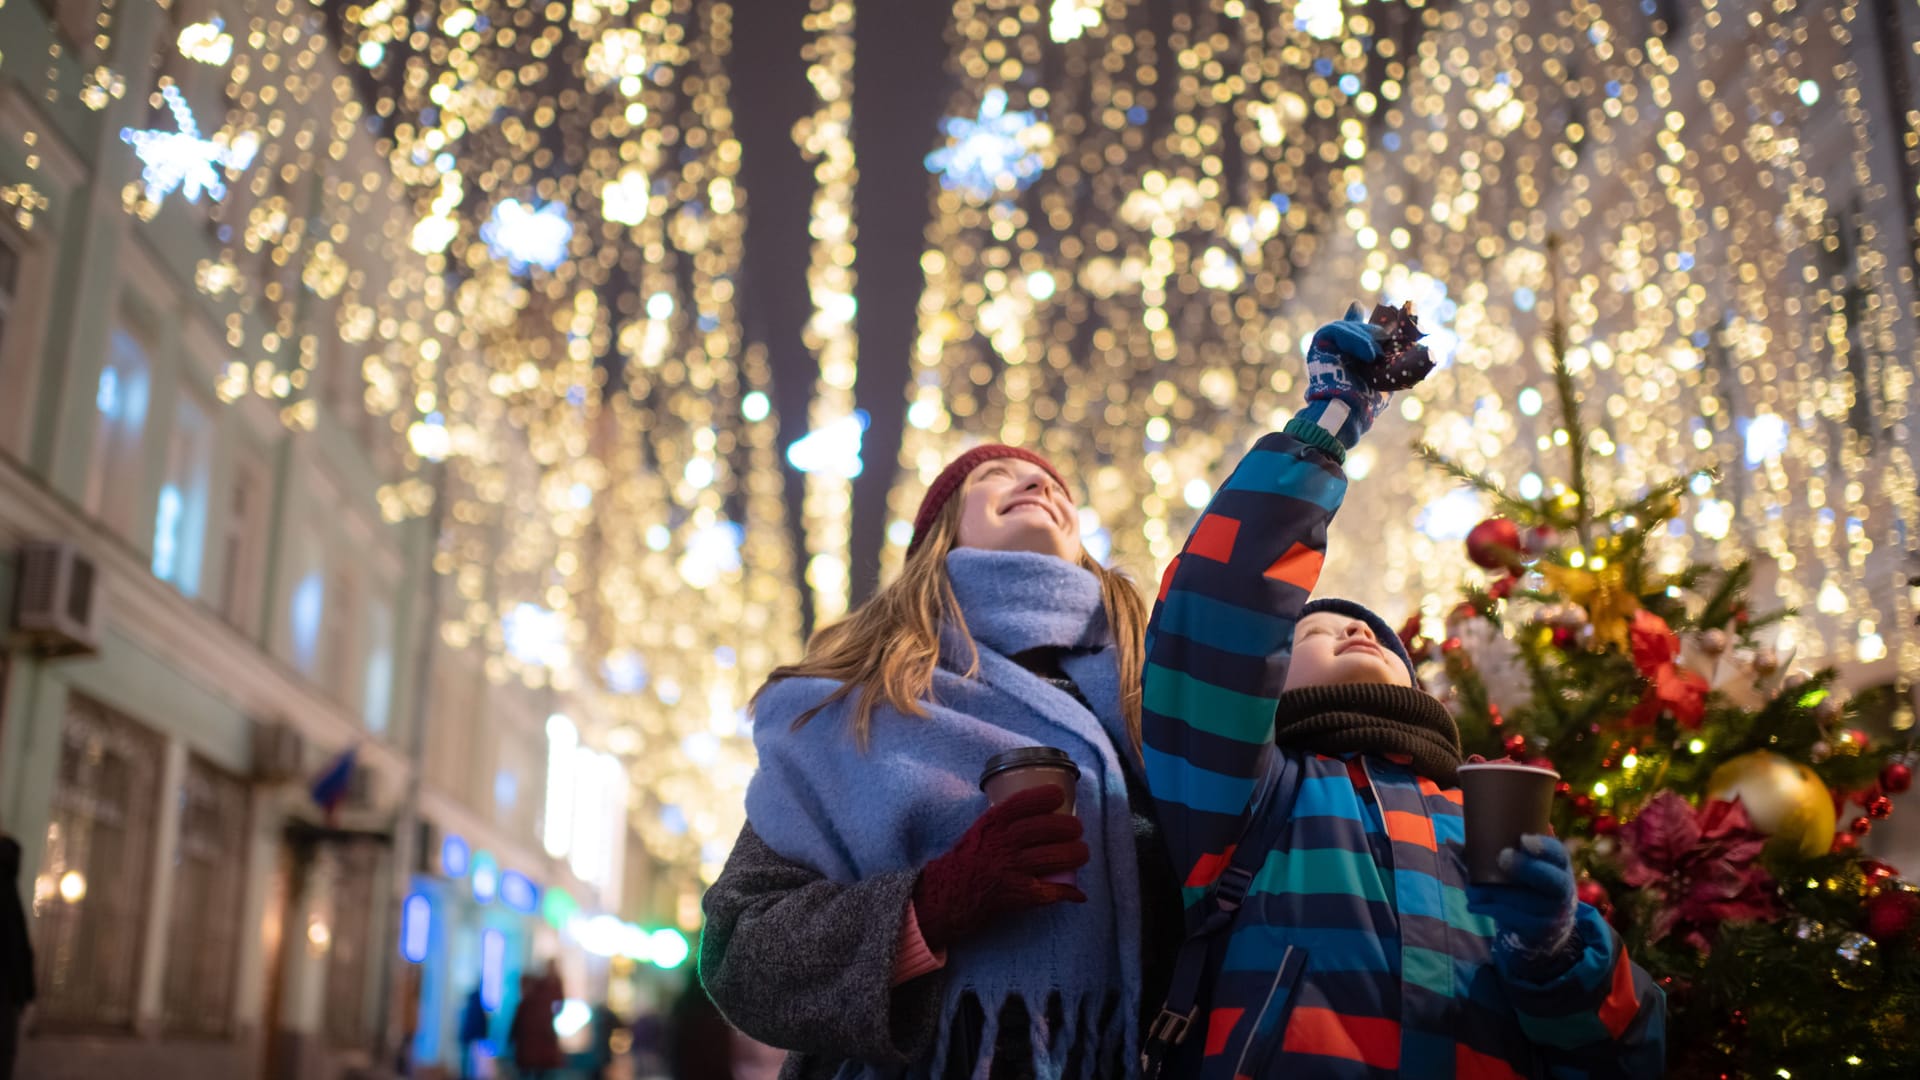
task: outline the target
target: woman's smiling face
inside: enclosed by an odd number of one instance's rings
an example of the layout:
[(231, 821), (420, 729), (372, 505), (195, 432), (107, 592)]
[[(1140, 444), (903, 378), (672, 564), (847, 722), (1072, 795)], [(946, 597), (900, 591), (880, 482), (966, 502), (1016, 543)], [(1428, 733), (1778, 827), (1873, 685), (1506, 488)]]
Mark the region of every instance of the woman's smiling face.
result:
[(1039, 465), (1012, 457), (984, 461), (969, 473), (962, 495), (963, 502), (958, 541), (959, 546), (1002, 551), (1026, 551), (1047, 554), (1071, 561), (1079, 556), (1078, 515), (1064, 487)]

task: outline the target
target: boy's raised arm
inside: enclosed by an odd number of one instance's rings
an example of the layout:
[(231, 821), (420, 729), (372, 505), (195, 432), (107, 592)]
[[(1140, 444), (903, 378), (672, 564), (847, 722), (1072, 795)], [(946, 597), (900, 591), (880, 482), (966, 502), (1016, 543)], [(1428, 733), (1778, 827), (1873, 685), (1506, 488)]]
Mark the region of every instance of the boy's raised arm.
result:
[(1147, 633), (1142, 716), (1146, 773), (1189, 910), (1227, 866), (1273, 738), (1274, 709), (1284, 683), (1294, 624), (1318, 579), (1326, 547), (1326, 531), (1346, 492), (1342, 460), (1384, 406), (1387, 395), (1365, 388), (1352, 371), (1377, 359), (1376, 334), (1359, 320), (1357, 309), (1316, 333), (1309, 351), (1309, 405), (1281, 431), (1262, 437), (1213, 497), (1181, 552), (1165, 571)]

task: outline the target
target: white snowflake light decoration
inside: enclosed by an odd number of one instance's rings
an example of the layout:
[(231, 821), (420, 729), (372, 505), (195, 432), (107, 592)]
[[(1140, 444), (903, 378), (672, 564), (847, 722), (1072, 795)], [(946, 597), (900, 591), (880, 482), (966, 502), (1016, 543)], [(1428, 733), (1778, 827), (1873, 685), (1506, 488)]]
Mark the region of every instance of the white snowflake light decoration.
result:
[(944, 188), (961, 190), (981, 200), (1023, 189), (1039, 176), (1045, 164), (1038, 150), (1052, 140), (1051, 130), (1031, 110), (1007, 110), (1008, 94), (996, 86), (985, 93), (977, 117), (949, 117), (941, 121), (941, 130), (949, 139), (948, 145), (928, 154), (924, 162), (929, 171), (939, 174)]
[(176, 86), (168, 85), (162, 89), (163, 98), (175, 121), (177, 132), (126, 128), (121, 131), (121, 139), (132, 147), (144, 166), (142, 175), (145, 197), (156, 204), (178, 188), (189, 202), (197, 202), (203, 191), (216, 200), (223, 199), (227, 191), (219, 170), (237, 173), (249, 167), (258, 147), (258, 136), (249, 131), (228, 139), (222, 136), (202, 138), (190, 107)]
[(496, 205), (489, 221), (481, 226), (480, 235), (494, 257), (505, 260), (515, 273), (523, 273), (532, 265), (551, 271), (565, 260), (573, 229), (562, 203), (550, 202), (536, 209), (510, 197)]

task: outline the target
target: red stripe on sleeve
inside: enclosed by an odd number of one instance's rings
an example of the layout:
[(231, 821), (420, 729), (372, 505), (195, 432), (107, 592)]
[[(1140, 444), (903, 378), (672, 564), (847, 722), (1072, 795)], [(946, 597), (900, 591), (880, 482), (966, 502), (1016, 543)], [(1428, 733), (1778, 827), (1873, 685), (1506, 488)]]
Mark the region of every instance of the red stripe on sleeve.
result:
[(1185, 549), (1186, 553), (1222, 563), (1230, 562), (1240, 524), (1239, 520), (1216, 513), (1208, 513), (1197, 523)]
[(1318, 580), (1324, 561), (1324, 555), (1300, 543), (1296, 543), (1264, 572), (1266, 577), (1294, 585), (1310, 593)]
[(1639, 1002), (1633, 978), (1632, 968), (1623, 945), (1617, 945), (1610, 991), (1598, 1010), (1599, 1018), (1610, 1034), (1617, 1040), (1639, 1012)]

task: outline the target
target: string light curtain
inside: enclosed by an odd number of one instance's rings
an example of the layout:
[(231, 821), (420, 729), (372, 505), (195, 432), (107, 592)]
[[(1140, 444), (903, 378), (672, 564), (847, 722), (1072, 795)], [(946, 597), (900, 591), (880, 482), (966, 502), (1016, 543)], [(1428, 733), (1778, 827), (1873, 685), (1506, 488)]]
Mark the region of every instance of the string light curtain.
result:
[(1348, 175), (1359, 172), (1365, 119), (1355, 87), (1365, 59), (1340, 22), (1272, 3), (1021, 3), (1016, 0), (958, 0), (953, 7), (951, 66), (961, 83), (928, 166), (936, 175), (922, 264), (926, 277), (899, 479), (890, 495), (888, 563), (899, 564), (919, 495), (944, 462), (969, 443), (992, 440), (1041, 447), (1084, 487), (1083, 532), (1094, 551), (1143, 577), (1172, 555), (1215, 467), (1257, 425), (1282, 419), (1299, 388), (1297, 366), (1269, 362), (1293, 350), (1313, 318), (1295, 302), (1300, 280), (1337, 226)]
[(371, 64), (382, 108), (394, 116), (391, 171), (406, 176), (422, 222), (454, 220), (444, 257), (463, 272), (462, 324), (494, 328), (449, 375), (448, 407), (477, 421), (472, 437), (453, 431), (449, 441), (505, 449), (455, 458), (450, 526), (443, 547), (462, 602), (446, 629), (450, 642), (484, 641), (494, 676), (555, 685), (601, 743), (625, 757), (637, 792), (634, 820), (653, 855), (713, 875), (740, 823), (738, 809), (753, 765), (743, 706), (759, 675), (799, 650), (797, 571), (786, 545), (775, 428), (765, 404), (770, 375), (763, 355), (743, 351), (735, 301), (748, 196), (736, 182), (741, 155), (729, 103), (732, 6), (679, 0), (474, 4), (447, 0), (432, 12), (437, 35), (368, 7), (345, 21), (360, 30), (342, 51)]
[[(1492, 509), (1416, 459), (1409, 444), (1422, 439), (1530, 497), (1560, 490), (1568, 461), (1547, 371), (1546, 335), (1556, 318), (1566, 327), (1604, 491), (1632, 492), (1690, 466), (1718, 468), (1721, 483), (1696, 487), (1666, 557), (1760, 554), (1769, 598), (1802, 610), (1783, 642), (1807, 663), (1862, 660), (1911, 679), (1920, 669), (1909, 586), (1917, 507), (1908, 403), (1914, 374), (1914, 290), (1899, 167), (1913, 152), (1872, 132), (1866, 112), (1885, 85), (1862, 81), (1863, 10), (1854, 4), (1476, 3), (1003, 3), (961, 0), (954, 7), (952, 67), (963, 77), (953, 113), (968, 119), (928, 164), (937, 174), (924, 263), (928, 281), (887, 556), (897, 566), (913, 506), (940, 464), (966, 443), (992, 438), (1037, 444), (1076, 467), (1087, 488), (1083, 525), (1093, 549), (1144, 576), (1163, 566), (1231, 459), (1296, 405), (1301, 337), (1357, 297), (1413, 302), (1446, 369), (1407, 396), (1348, 465), (1356, 482), (1327, 571), (1327, 588), (1439, 619), (1469, 567), (1458, 541)], [(990, 186), (961, 167), (986, 160)]]
[(855, 259), (855, 192), (859, 178), (852, 139), (852, 115), (855, 7), (852, 0), (811, 0), (805, 21), (807, 78), (817, 98), (816, 108), (795, 127), (794, 138), (804, 159), (812, 163), (815, 186), (810, 209), (809, 233), (812, 240), (806, 280), (812, 311), (801, 336), (819, 366), (808, 418), (819, 452), (819, 460), (798, 462), (806, 468), (802, 523), (808, 555), (805, 573), (816, 619), (821, 624), (838, 620), (848, 610), (851, 575), (849, 560), (852, 486), (864, 422), (854, 409), (858, 354)]
[[(1781, 641), (1807, 665), (1860, 661), (1907, 682), (1920, 670), (1911, 591), (1917, 503), (1909, 406), (1915, 367), (1914, 288), (1898, 191), (1901, 147), (1876, 144), (1865, 110), (1886, 84), (1862, 84), (1859, 48), (1872, 33), (1857, 5), (1576, 3), (1569, 7), (1508, 1), (1408, 10), (1399, 22), (1405, 64), (1380, 63), (1373, 74), (1392, 104), (1379, 115), (1355, 237), (1363, 290), (1380, 290), (1409, 274), (1432, 276), (1422, 314), (1445, 325), (1454, 364), (1400, 403), (1403, 416), (1434, 446), (1527, 497), (1554, 494), (1568, 478), (1567, 432), (1553, 406), (1546, 340), (1555, 321), (1564, 328), (1596, 465), (1594, 491), (1631, 493), (1691, 467), (1717, 470), (1719, 482), (1698, 481), (1663, 542), (1665, 563), (1759, 557), (1764, 600), (1800, 610)], [(1388, 593), (1418, 599), (1437, 617), (1460, 568), (1458, 538), (1488, 512), (1387, 442), (1352, 526), (1388, 541), (1366, 557)]]
[[(161, 26), (159, 53), (89, 44), (114, 77), (92, 77), (55, 45), (42, 94), (99, 108), (85, 91), (122, 80), (151, 107), (122, 137), (138, 176), (124, 192), (128, 211), (201, 245), (196, 282), (223, 319), (233, 358), (217, 387), (223, 400), (263, 395), (296, 431), (317, 426), (325, 384), (342, 370), (370, 416), (387, 424), (376, 453), (390, 480), (378, 493), (392, 521), (426, 514), (441, 493), (444, 526), (433, 563), (449, 590), (441, 636), (450, 647), (484, 649), (490, 677), (548, 689), (594, 742), (622, 755), (639, 792), (633, 817), (652, 853), (685, 872), (714, 874), (735, 832), (752, 757), (742, 706), (766, 670), (800, 652), (798, 571), (788, 547), (766, 356), (743, 346), (735, 303), (747, 199), (736, 180), (742, 150), (731, 125), (733, 5), (676, 0), (410, 0), (341, 5), (291, 0), (245, 0), (219, 25)], [(8, 208), (27, 219), (45, 204), (40, 192), (9, 189)], [(9, 48), (0, 59), (14, 75), (26, 58)]]

